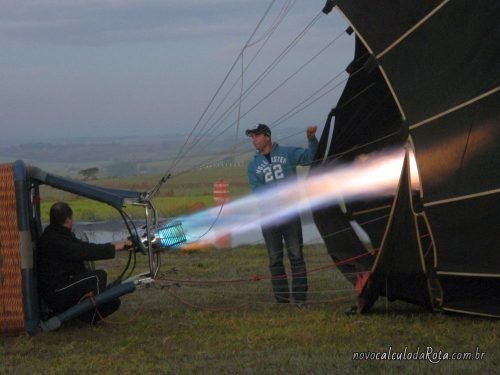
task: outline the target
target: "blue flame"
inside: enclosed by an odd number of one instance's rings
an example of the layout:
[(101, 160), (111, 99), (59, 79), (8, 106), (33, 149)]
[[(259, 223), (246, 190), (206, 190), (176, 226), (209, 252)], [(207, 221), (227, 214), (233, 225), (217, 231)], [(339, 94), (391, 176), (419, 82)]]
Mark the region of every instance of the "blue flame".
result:
[(164, 224), (157, 229), (154, 235), (160, 239), (157, 245), (160, 249), (164, 249), (177, 248), (181, 245), (187, 241), (187, 239), (183, 229), (182, 222), (175, 220), (177, 221), (171, 221)]

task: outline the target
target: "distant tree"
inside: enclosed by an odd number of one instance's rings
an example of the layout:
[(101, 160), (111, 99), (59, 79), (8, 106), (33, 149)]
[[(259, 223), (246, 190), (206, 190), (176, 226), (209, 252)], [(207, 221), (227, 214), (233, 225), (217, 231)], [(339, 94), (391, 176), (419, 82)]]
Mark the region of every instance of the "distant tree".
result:
[(95, 167), (93, 167), (91, 168), (83, 169), (78, 172), (78, 174), (82, 175), (85, 181), (86, 180), (93, 180), (97, 179), (97, 173), (99, 172), (99, 168)]

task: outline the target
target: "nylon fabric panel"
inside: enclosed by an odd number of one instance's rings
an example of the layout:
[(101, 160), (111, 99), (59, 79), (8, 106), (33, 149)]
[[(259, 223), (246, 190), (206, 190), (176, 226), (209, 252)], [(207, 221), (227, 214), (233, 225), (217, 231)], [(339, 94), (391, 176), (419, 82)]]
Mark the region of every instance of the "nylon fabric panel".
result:
[(443, 2), (442, 0), (374, 0), (342, 0), (337, 2), (339, 7), (370, 47), (375, 54), (377, 54), (386, 48), (439, 4)]
[(431, 304), (427, 281), (421, 261), (420, 252), (418, 245), (418, 235), (415, 224), (415, 219), (410, 204), (411, 198), (407, 163), (405, 163), (397, 196), (395, 199), (393, 212), (388, 225), (388, 232), (383, 241), (372, 275), (373, 281), (372, 288), (377, 288), (380, 295), (386, 295), (389, 300), (399, 299), (430, 308)]
[(374, 140), (401, 131), (401, 117), (392, 97), (382, 76), (376, 67), (370, 68), (366, 66), (369, 57), (361, 43), (357, 39), (355, 59), (348, 68), (352, 73), (339, 100), (338, 104), (335, 110), (335, 122), (329, 156), (333, 156), (347, 151), (353, 148), (365, 145), (362, 149), (343, 156), (343, 160), (351, 160), (355, 155), (384, 147), (398, 142), (402, 143), (401, 138), (396, 136), (396, 139), (386, 139), (375, 144), (371, 144)]
[(390, 207), (385, 207), (378, 210), (367, 213), (358, 214), (355, 212), (353, 212), (353, 217), (360, 225), (366, 232), (369, 236), (373, 246), (375, 250), (376, 249), (380, 248), (384, 231), (386, 227), (388, 220), (390, 211)]
[[(353, 230), (346, 216), (337, 205), (315, 211), (314, 218), (318, 229), (326, 245), (328, 253), (339, 269), (350, 282), (354, 284), (357, 272), (370, 270), (374, 260), (373, 256), (369, 254)], [(346, 263), (345, 261), (356, 257), (356, 259)]]
[(467, 1), (455, 1), (447, 4), (399, 44), (380, 59), (380, 63), (386, 73), (406, 116), (409, 125), (419, 122), (458, 105), (500, 85), (500, 28), (498, 24), (500, 9), (499, 0)]
[(426, 213), (431, 225), (435, 241), (437, 256), (437, 271), (476, 273), (487, 273), (500, 274), (500, 236), (499, 232), (500, 224), (500, 212), (499, 207), (500, 193), (493, 195), (464, 200), (426, 208)]
[[(496, 0), (406, 1), (356, 1), (342, 0), (337, 4), (358, 33), (355, 59), (349, 68), (351, 75), (335, 111), (335, 124), (329, 156), (339, 158), (338, 162), (350, 162), (363, 153), (409, 142), (410, 147), (414, 145), (423, 197), (422, 202), (407, 189), (404, 198), (399, 194), (372, 280), (372, 286), (381, 294), (386, 293), (389, 299), (400, 299), (431, 307), (440, 295), (433, 271), (500, 273), (498, 251), (500, 243), (499, 193), (491, 194), (500, 188), (500, 100), (498, 89), (500, 82), (500, 29), (498, 25), (500, 2)], [(452, 291), (444, 284), (445, 304), (453, 299), (454, 306), (474, 306), (478, 313), (497, 309), (491, 299), (498, 298), (498, 283), (465, 278), (459, 281), (464, 288)], [(347, 204), (349, 213), (377, 207), (377, 201)], [(410, 205), (412, 199), (424, 211), (422, 216), (414, 217)], [(444, 5), (407, 35), (408, 31), (440, 4)], [(378, 56), (378, 66), (369, 60), (368, 49)], [(379, 229), (366, 229), (374, 240)], [(424, 274), (420, 250), (423, 254), (428, 273)], [(481, 289), (480, 299), (473, 295)], [(435, 254), (438, 269), (433, 268)], [(405, 117), (400, 117), (398, 103)], [(363, 215), (355, 219), (362, 221)]]
[(439, 278), (443, 292), (443, 308), (488, 315), (493, 315), (500, 317), (500, 278), (471, 277), (457, 276), (440, 275)]
[(454, 112), (431, 123), (423, 125), (411, 131), (415, 146), (417, 163), (423, 188), (425, 203), (500, 188), (500, 92), (494, 94), (459, 111)]

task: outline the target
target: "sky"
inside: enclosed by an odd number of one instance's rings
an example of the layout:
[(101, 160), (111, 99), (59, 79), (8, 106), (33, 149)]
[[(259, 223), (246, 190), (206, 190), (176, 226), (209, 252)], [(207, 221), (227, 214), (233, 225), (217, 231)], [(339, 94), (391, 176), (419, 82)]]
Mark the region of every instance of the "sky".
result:
[[(335, 76), (340, 75), (332, 84), (332, 91), (292, 117), (276, 125), (291, 132), (311, 124), (321, 124), (337, 100), (346, 77), (342, 70), (352, 60), (354, 39), (343, 31), (348, 25), (335, 10), (328, 15), (321, 14), (325, 0), (0, 0), (0, 113), (1, 143), (82, 137), (152, 136), (174, 132), (187, 133), (195, 131), (204, 134), (218, 128), (239, 138), (245, 129), (261, 122), (272, 124)], [(311, 21), (319, 15), (317, 21), (283, 58), (246, 96), (242, 96)], [(303, 65), (337, 37), (335, 42), (311, 62)], [(283, 22), (277, 22), (284, 13)]]

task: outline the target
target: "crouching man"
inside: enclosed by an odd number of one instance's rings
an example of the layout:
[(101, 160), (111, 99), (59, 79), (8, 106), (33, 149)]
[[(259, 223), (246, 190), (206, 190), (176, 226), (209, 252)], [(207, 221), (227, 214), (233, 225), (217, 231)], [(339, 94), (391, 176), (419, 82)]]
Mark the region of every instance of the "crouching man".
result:
[[(107, 288), (107, 273), (103, 270), (89, 270), (85, 265), (85, 261), (90, 261), (115, 258), (115, 251), (123, 251), (132, 247), (132, 243), (128, 240), (103, 244), (89, 243), (78, 239), (73, 232), (73, 213), (71, 207), (66, 202), (59, 202), (52, 205), (50, 209), (50, 223), (45, 229), (38, 242), (37, 263), (38, 284), (40, 291), (40, 295), (53, 313), (57, 314), (75, 305), (91, 294), (97, 295)], [(94, 308), (80, 315), (78, 319), (92, 324), (116, 311), (120, 305), (120, 299), (116, 298), (99, 306), (98, 310)]]

